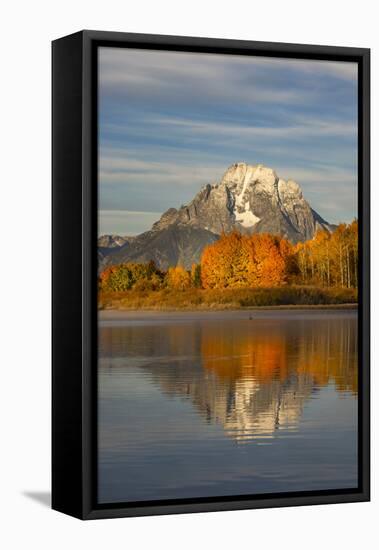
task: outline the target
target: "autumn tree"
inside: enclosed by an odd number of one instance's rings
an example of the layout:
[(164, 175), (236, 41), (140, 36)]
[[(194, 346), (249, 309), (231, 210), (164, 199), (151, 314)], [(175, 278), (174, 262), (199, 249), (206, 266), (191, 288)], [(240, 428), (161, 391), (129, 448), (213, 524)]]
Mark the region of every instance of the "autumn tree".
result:
[(287, 262), (292, 246), (283, 242), (280, 238), (267, 234), (242, 235), (236, 232), (222, 236), (219, 240), (205, 248), (201, 260), (201, 275), (203, 288), (240, 288), (260, 286), (276, 286), (284, 283), (286, 279)]
[(323, 230), (318, 230), (313, 239), (309, 243), (311, 254), (311, 260), (313, 267), (312, 277), (314, 277), (316, 272), (318, 280), (324, 286), (331, 286), (331, 264), (332, 260), (331, 247), (331, 235), (329, 231)]
[(109, 267), (102, 272), (99, 279), (99, 285), (101, 290), (106, 291), (126, 291), (137, 287), (141, 288), (157, 289), (161, 284), (163, 279), (163, 275), (157, 268), (154, 262), (151, 261), (145, 264), (133, 263), (126, 263)]
[(285, 273), (286, 281), (290, 283), (294, 283), (300, 272), (295, 251), (295, 247), (285, 238), (281, 238), (279, 244), (280, 253), (285, 263)]
[(177, 266), (175, 267), (170, 267), (167, 272), (166, 277), (166, 281), (168, 288), (179, 290), (185, 290), (191, 286), (191, 277), (188, 271), (187, 271), (181, 266)]
[(278, 237), (273, 236), (269, 234), (255, 234), (247, 239), (247, 245), (250, 252), (249, 256), (247, 286), (253, 287), (258, 286), (277, 286), (283, 284), (286, 279), (286, 261), (284, 255), (287, 255), (287, 249)]
[(191, 287), (209, 289), (275, 287), (286, 283), (316, 286), (358, 288), (358, 223), (355, 219), (351, 224), (339, 224), (333, 232), (322, 229), (317, 230), (312, 239), (292, 245), (287, 239), (268, 234), (245, 235), (236, 231), (221, 235), (220, 239), (204, 248), (200, 264), (193, 264), (190, 272), (180, 266), (170, 267), (165, 275), (158, 269), (153, 261), (145, 263), (126, 263), (109, 267), (102, 272), (99, 278), (99, 290), (122, 292), (132, 289), (144, 291), (157, 290), (164, 285), (171, 289), (182, 290)]
[(358, 285), (358, 221), (355, 219), (350, 225), (349, 232), (350, 232), (349, 236), (350, 244), (350, 257), (352, 272), (352, 286), (357, 287)]
[(206, 247), (203, 252), (201, 260), (201, 277), (203, 288), (236, 288), (246, 286), (247, 280), (247, 267), (249, 260), (249, 252), (247, 247), (243, 245), (246, 237), (235, 231), (227, 235), (223, 234), (218, 241)]
[(333, 286), (355, 288), (358, 286), (358, 223), (355, 219), (351, 224), (339, 224), (333, 232), (321, 229), (317, 231), (312, 239), (303, 243), (298, 243), (294, 248), (295, 255), (299, 272), (299, 282), (303, 284), (315, 284), (329, 287)]

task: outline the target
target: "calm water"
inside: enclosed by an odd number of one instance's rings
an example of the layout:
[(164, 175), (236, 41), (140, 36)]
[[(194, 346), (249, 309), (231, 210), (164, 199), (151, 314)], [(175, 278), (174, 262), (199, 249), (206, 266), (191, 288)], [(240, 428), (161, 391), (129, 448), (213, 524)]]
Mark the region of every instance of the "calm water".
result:
[(357, 487), (357, 315), (355, 311), (275, 311), (255, 312), (244, 312), (156, 314), (131, 313), (100, 320), (99, 341), (99, 502), (114, 502), (307, 490)]

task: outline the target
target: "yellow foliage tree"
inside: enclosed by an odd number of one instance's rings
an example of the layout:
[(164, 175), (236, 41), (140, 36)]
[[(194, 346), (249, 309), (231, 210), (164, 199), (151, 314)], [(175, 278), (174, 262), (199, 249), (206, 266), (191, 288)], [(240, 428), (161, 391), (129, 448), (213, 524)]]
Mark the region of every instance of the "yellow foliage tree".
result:
[(169, 288), (177, 290), (185, 290), (191, 286), (191, 277), (189, 273), (181, 266), (174, 267), (169, 267), (166, 277), (167, 284)]
[(332, 233), (325, 230), (318, 230), (312, 239), (304, 243), (297, 244), (294, 250), (300, 274), (300, 282), (304, 284), (315, 284), (329, 287), (334, 286), (353, 288), (358, 287), (358, 223), (356, 219), (350, 224), (339, 224)]

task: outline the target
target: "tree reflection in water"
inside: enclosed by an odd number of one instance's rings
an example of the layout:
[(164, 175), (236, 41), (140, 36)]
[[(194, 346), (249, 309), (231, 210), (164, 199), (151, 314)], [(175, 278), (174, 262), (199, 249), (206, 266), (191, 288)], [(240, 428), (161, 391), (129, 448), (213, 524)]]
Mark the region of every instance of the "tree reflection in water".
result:
[(286, 321), (282, 319), (228, 319), (185, 321), (164, 323), (151, 321), (123, 326), (103, 327), (100, 332), (100, 366), (106, 366), (107, 360), (112, 359), (112, 366), (126, 367), (131, 360), (149, 374), (153, 384), (168, 396), (179, 396), (190, 401), (206, 422), (221, 425), (227, 435), (240, 443), (259, 438), (263, 439), (272, 438), (280, 428), (296, 430), (305, 405), (322, 387), (333, 384), (342, 397), (347, 393), (356, 397), (358, 380), (357, 363), (357, 325), (355, 313), (334, 316), (296, 317)]

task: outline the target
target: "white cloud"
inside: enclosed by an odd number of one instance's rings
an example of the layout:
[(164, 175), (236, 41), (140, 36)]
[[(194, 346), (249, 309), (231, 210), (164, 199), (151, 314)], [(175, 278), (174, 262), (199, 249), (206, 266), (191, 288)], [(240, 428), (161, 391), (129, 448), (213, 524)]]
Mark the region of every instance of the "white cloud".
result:
[(198, 135), (205, 134), (221, 136), (235, 136), (243, 138), (249, 137), (272, 138), (281, 138), (286, 139), (302, 137), (303, 138), (311, 137), (334, 136), (357, 136), (357, 125), (354, 123), (334, 121), (324, 121), (317, 118), (313, 119), (307, 118), (294, 118), (294, 125), (284, 126), (267, 126), (245, 125), (230, 124), (223, 122), (212, 122), (208, 121), (204, 122), (188, 119), (173, 117), (159, 117), (151, 118), (151, 125), (158, 124), (161, 128), (165, 125), (184, 129)]
[(294, 167), (296, 166), (286, 166), (280, 165), (277, 169), (280, 176), (286, 179), (293, 179), (301, 185), (305, 183), (319, 183), (338, 184), (340, 183), (345, 185), (348, 184), (357, 183), (358, 174), (347, 170), (341, 169), (337, 167), (326, 167), (322, 168), (318, 167), (309, 168), (309, 169)]
[(298, 104), (311, 101), (318, 94), (317, 90), (308, 89), (307, 94), (293, 82), (293, 86), (273, 86), (272, 75), (279, 77), (293, 73), (297, 75), (296, 82), (301, 82), (301, 78), (323, 78), (327, 76), (354, 82), (357, 76), (357, 67), (354, 63), (288, 59), (253, 56), (230, 56), (215, 54), (112, 48), (102, 48), (99, 53), (100, 75), (100, 89), (111, 91), (116, 95), (124, 95), (129, 98), (134, 95), (149, 94), (166, 96), (179, 90), (197, 100), (199, 95), (210, 97), (214, 99), (231, 98), (235, 101), (246, 101), (259, 103)]
[(135, 182), (139, 181), (159, 184), (163, 181), (167, 183), (173, 183), (177, 185), (185, 185), (189, 183), (201, 185), (219, 180), (226, 168), (220, 169), (219, 163), (198, 166), (192, 162), (178, 162), (178, 160), (164, 161), (159, 162), (151, 160), (146, 161), (128, 157), (126, 151), (119, 151), (117, 156), (113, 150), (111, 156), (104, 152), (99, 159), (99, 178), (101, 183), (115, 183), (126, 184), (131, 179)]

